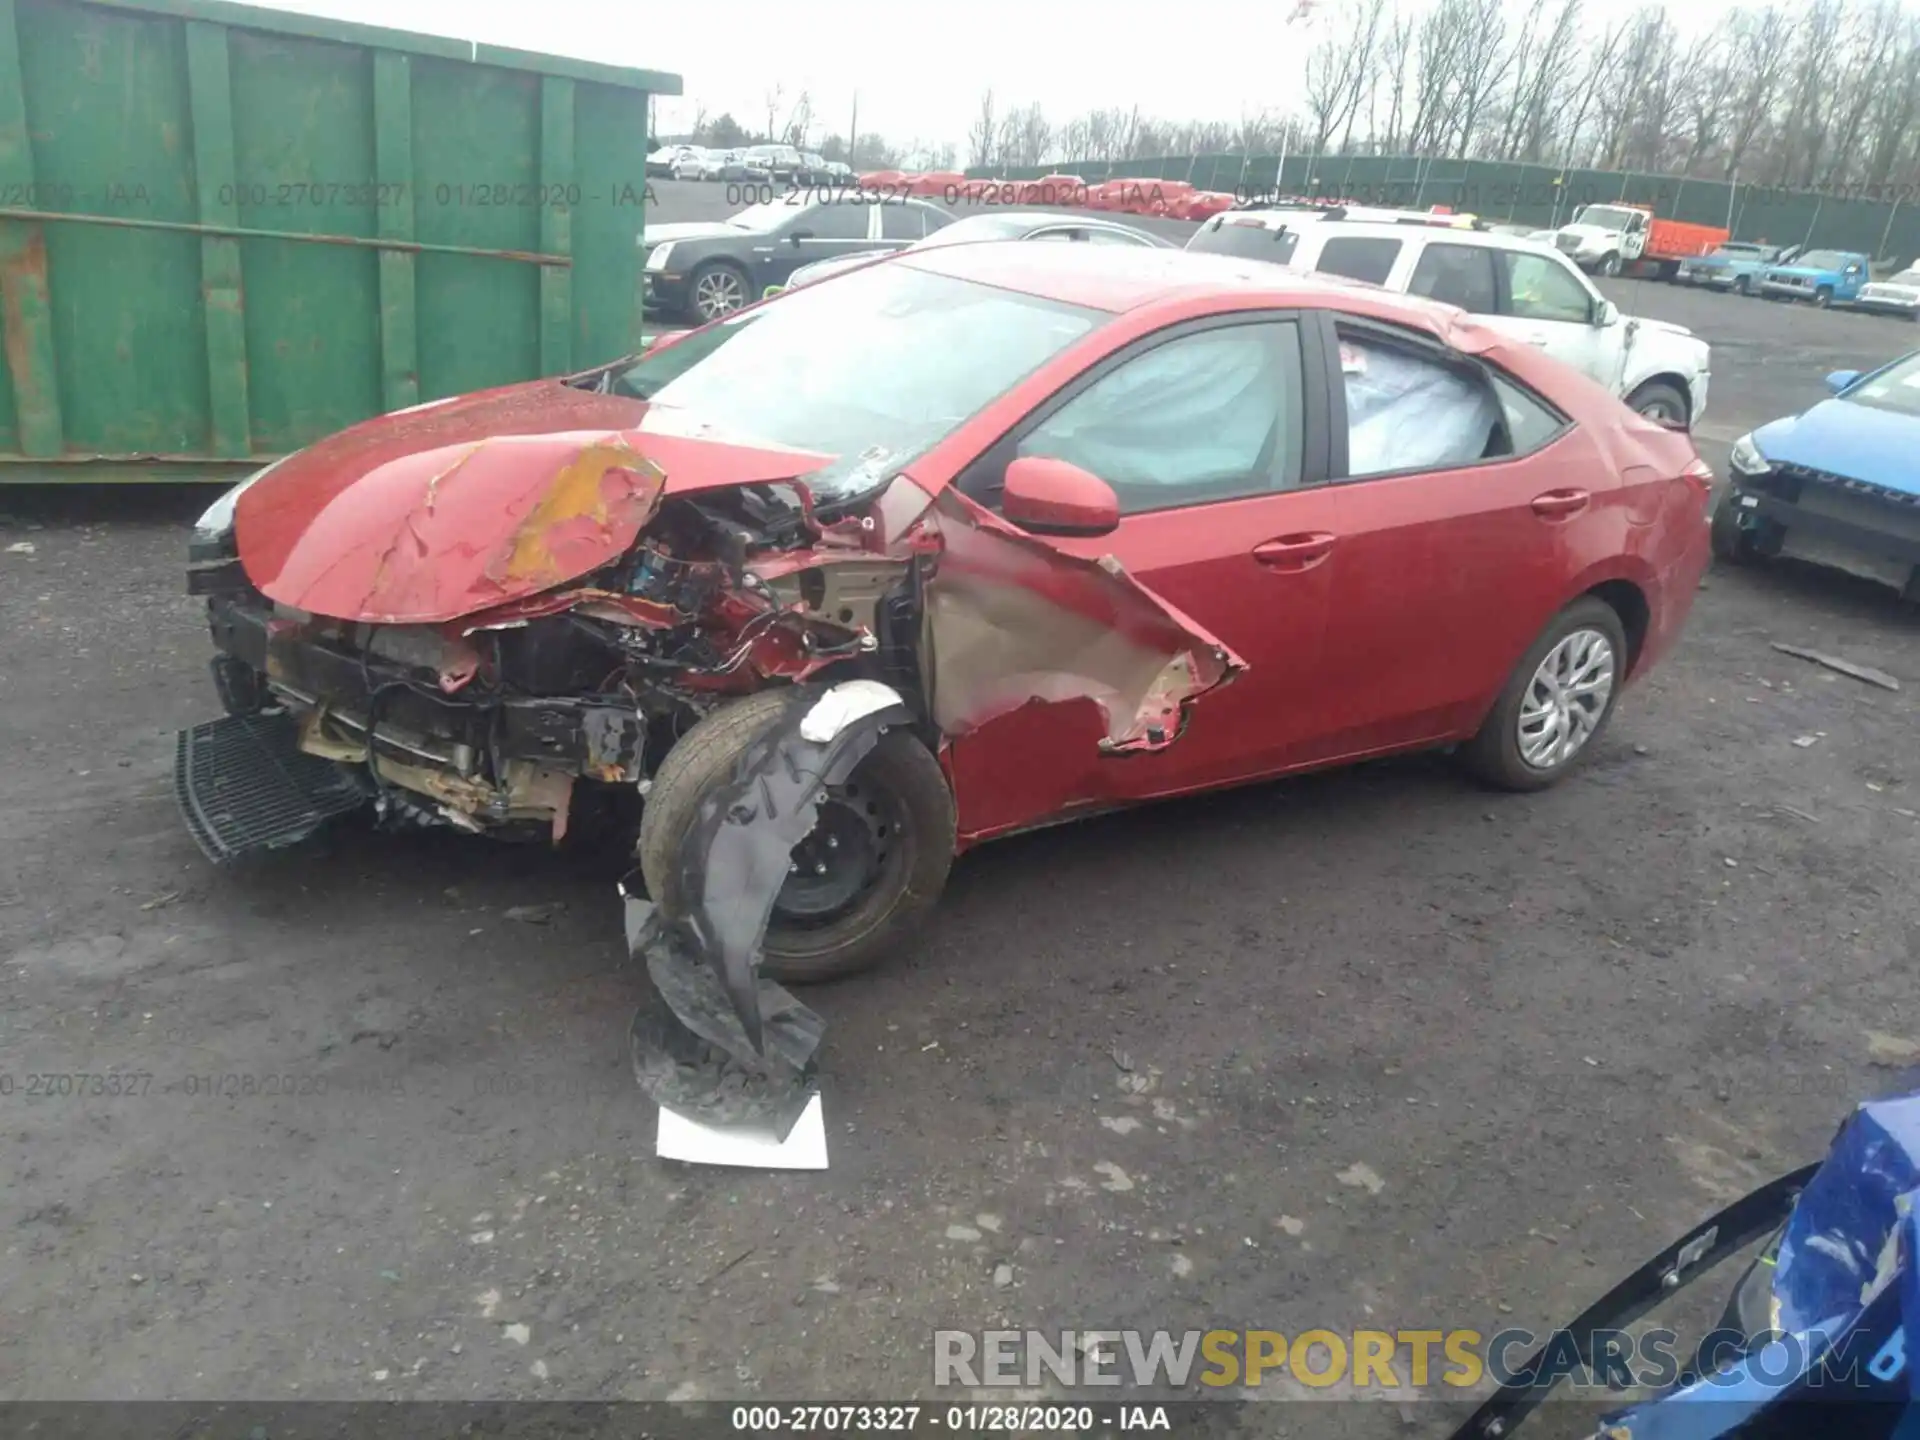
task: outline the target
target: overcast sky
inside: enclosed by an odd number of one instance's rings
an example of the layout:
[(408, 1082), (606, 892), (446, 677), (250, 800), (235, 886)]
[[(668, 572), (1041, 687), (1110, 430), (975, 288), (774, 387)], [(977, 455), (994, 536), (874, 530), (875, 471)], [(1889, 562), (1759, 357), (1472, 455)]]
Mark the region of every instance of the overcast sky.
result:
[[(782, 86), (780, 126), (801, 90), (809, 93), (815, 118), (814, 141), (847, 128), (857, 93), (861, 132), (880, 132), (897, 145), (953, 143), (962, 150), (983, 90), (991, 86), (1001, 109), (1038, 99), (1055, 125), (1090, 108), (1138, 105), (1157, 118), (1233, 121), (1266, 108), (1283, 112), (1299, 91), (1302, 53), (1312, 37), (1282, 23), (1295, 0), (972, 0), (913, 5), (869, 0), (809, 0), (801, 5), (742, 0), (729, 4), (635, 4), (609, 0), (542, 0), (539, 4), (485, 5), (468, 0), (271, 0), (279, 8), (677, 73), (686, 97), (659, 103), (659, 129), (666, 134), (685, 129), (701, 106), (711, 118), (727, 110), (752, 131), (765, 129), (768, 91)], [(1674, 13), (1690, 28), (1723, 14), (1733, 0), (1689, 0)], [(1635, 0), (1588, 0), (1594, 19), (1635, 9)]]

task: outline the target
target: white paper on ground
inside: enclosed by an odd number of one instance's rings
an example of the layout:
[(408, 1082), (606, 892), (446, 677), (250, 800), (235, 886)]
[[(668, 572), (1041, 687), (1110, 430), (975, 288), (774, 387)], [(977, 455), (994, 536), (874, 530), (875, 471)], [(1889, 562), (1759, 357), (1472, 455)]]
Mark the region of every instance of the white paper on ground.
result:
[(658, 1157), (702, 1164), (763, 1168), (827, 1170), (828, 1164), (822, 1100), (816, 1092), (784, 1142), (777, 1140), (771, 1127), (750, 1125), (719, 1127), (706, 1125), (664, 1107), (660, 1108), (656, 1150)]

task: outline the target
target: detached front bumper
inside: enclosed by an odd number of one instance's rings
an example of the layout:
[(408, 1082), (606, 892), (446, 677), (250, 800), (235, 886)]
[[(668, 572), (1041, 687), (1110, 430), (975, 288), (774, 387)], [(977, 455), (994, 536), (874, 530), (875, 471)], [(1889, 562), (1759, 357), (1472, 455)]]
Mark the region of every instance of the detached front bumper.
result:
[(644, 719), (638, 711), (583, 699), (490, 692), (473, 698), (441, 691), (430, 671), (358, 648), (344, 638), (274, 614), (264, 601), (249, 595), (217, 595), (208, 602), (210, 627), (218, 654), (212, 665), (228, 718), (180, 733), (175, 770), (176, 788), (189, 829), (208, 857), (218, 862), (296, 842), (339, 815), (373, 802), (384, 816), (478, 831), (542, 827), (557, 841), (565, 832), (576, 782), (638, 783), (645, 751)]
[(1731, 471), (1724, 500), (1757, 554), (1799, 559), (1886, 585), (1911, 599), (1920, 597), (1920, 502), (1838, 477), (1827, 479), (1794, 467), (1778, 467), (1760, 476)]

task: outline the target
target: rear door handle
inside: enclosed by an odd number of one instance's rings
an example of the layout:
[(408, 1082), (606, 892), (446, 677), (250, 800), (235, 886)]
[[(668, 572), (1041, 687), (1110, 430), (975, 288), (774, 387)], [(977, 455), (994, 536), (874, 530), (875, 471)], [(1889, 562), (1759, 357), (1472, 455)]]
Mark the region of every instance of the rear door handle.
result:
[(1590, 502), (1590, 492), (1578, 489), (1564, 489), (1547, 492), (1533, 499), (1531, 507), (1535, 514), (1548, 518), (1558, 518), (1572, 515), (1586, 508)]
[(1337, 537), (1325, 532), (1308, 532), (1275, 537), (1253, 547), (1252, 556), (1257, 562), (1270, 568), (1286, 570), (1300, 570), (1309, 568), (1328, 557)]

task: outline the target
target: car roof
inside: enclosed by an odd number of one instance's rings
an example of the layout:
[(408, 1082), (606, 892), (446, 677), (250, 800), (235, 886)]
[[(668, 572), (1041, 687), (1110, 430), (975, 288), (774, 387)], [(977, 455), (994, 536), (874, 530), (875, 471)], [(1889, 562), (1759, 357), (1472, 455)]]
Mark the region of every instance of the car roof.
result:
[(1450, 307), (1333, 277), (1320, 276), (1263, 261), (1170, 248), (1133, 247), (1053, 246), (1006, 240), (902, 251), (896, 261), (922, 270), (1117, 314), (1147, 305), (1236, 295), (1310, 306), (1350, 306), (1433, 330)]
[(955, 224), (964, 224), (975, 221), (996, 221), (1037, 228), (1056, 226), (1064, 228), (1096, 228), (1143, 235), (1150, 233), (1135, 227), (1097, 215), (1049, 210), (1030, 210), (996, 209), (956, 217)]
[[(1227, 223), (1264, 222), (1266, 228), (1278, 228), (1305, 218), (1311, 223), (1300, 227), (1299, 234), (1330, 238), (1343, 235), (1404, 239), (1412, 235), (1438, 237), (1443, 243), (1481, 245), (1485, 247), (1530, 252), (1558, 253), (1550, 245), (1516, 234), (1444, 223), (1447, 217), (1436, 217), (1432, 222), (1357, 220), (1329, 218), (1305, 212), (1283, 211), (1224, 212), (1218, 219)], [(1214, 228), (1213, 220), (1205, 228)]]

